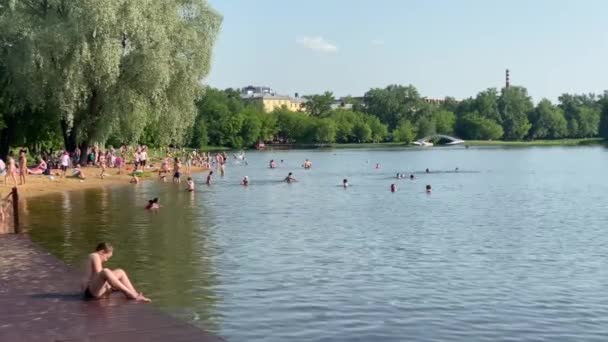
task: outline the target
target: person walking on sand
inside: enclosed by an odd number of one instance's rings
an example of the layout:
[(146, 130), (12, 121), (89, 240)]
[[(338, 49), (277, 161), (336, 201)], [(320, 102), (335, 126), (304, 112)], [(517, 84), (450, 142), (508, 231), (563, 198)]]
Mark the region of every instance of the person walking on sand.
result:
[(60, 159), (61, 177), (61, 178), (65, 178), (66, 174), (69, 164), (69, 155), (67, 151), (66, 152), (65, 150)]
[(106, 168), (106, 158), (104, 154), (102, 153), (101, 152), (99, 159), (99, 164), (101, 169), (100, 178), (104, 180)]
[(17, 186), (16, 174), (17, 170), (16, 164), (14, 159), (13, 156), (13, 152), (12, 150), (9, 154), (8, 160), (8, 172), (6, 173), (5, 180), (5, 184), (8, 184), (7, 179), (8, 177), (12, 178), (13, 181), (15, 186)]
[(122, 172), (123, 161), (122, 154), (118, 155), (117, 154), (115, 161), (115, 167), (118, 169), (117, 174), (119, 174), (119, 176)]
[(125, 271), (121, 269), (116, 269), (112, 270), (108, 268), (103, 268), (103, 263), (108, 261), (113, 256), (113, 248), (109, 243), (101, 242), (96, 248), (95, 252), (89, 254), (87, 261), (87, 266), (81, 287), (84, 293), (84, 299), (88, 300), (93, 299), (97, 299), (109, 293), (113, 290), (121, 291), (129, 299), (146, 302), (152, 301), (139, 292), (135, 289)]
[(19, 153), (19, 184), (23, 186), (26, 182), (26, 176), (28, 172), (27, 165), (26, 151), (22, 148)]
[(142, 146), (140, 154), (140, 163), (142, 167), (142, 170), (146, 168), (148, 156), (147, 150), (147, 146), (143, 145), (145, 146)]

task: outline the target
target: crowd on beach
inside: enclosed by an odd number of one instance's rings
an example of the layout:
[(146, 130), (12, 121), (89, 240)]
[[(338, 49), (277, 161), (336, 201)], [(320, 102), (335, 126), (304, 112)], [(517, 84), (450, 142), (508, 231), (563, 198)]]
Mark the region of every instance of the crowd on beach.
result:
[(116, 174), (121, 174), (126, 171), (133, 176), (131, 182), (138, 182), (138, 175), (146, 171), (158, 171), (160, 178), (164, 179), (172, 170), (174, 178), (179, 180), (182, 172), (190, 173), (192, 166), (208, 168), (216, 164), (224, 164), (228, 157), (225, 152), (214, 156), (210, 153), (194, 150), (190, 151), (169, 147), (163, 150), (164, 156), (157, 160), (151, 160), (148, 147), (144, 145), (138, 146), (130, 146), (124, 145), (117, 149), (110, 147), (105, 150), (95, 146), (88, 148), (84, 153), (86, 153), (85, 162), (81, 164), (83, 152), (78, 147), (72, 152), (65, 151), (43, 153), (36, 157), (37, 164), (28, 166), (27, 150), (21, 149), (16, 157), (14, 151), (10, 151), (6, 163), (0, 158), (0, 176), (5, 176), (5, 184), (17, 186), (26, 184), (28, 175), (44, 175), (54, 179), (54, 177), (67, 178), (86, 179), (84, 167), (98, 168), (97, 172), (89, 174), (88, 176), (96, 176), (102, 179), (109, 175), (110, 169), (117, 170)]

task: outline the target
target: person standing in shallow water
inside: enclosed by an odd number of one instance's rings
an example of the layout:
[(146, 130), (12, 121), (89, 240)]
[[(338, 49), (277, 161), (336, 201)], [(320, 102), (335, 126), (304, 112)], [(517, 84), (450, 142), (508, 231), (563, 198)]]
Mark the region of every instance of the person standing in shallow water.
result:
[(213, 172), (214, 171), (210, 171), (207, 177), (206, 181), (206, 185), (211, 185), (212, 178)]
[(181, 181), (181, 163), (179, 159), (180, 158), (175, 157), (174, 162), (174, 166), (173, 170), (174, 170), (173, 182), (176, 183), (174, 182), (180, 183)]
[(98, 244), (96, 250), (88, 256), (86, 269), (81, 288), (84, 293), (84, 299), (97, 299), (116, 290), (121, 291), (129, 299), (146, 302), (152, 301), (147, 298), (140, 292), (136, 291), (125, 271), (121, 269), (112, 270), (108, 268), (103, 268), (103, 263), (108, 261), (113, 256), (113, 247), (107, 243), (103, 242)]
[(190, 192), (193, 192), (194, 190), (194, 183), (191, 177), (188, 177), (187, 182), (187, 186), (186, 190)]
[(349, 184), (347, 179), (345, 179), (347, 178), (343, 179), (343, 187), (344, 189), (348, 188)]
[(220, 173), (221, 177), (224, 177), (225, 175), (225, 161), (222, 161), (220, 164)]

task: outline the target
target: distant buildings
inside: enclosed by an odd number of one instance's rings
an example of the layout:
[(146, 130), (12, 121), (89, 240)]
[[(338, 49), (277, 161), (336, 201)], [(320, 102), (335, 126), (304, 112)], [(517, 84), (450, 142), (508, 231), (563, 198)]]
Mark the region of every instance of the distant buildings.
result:
[[(331, 109), (334, 110), (336, 109), (351, 110), (353, 109), (353, 103), (349, 103), (348, 98), (344, 97), (340, 97), (342, 98), (335, 99), (333, 104), (331, 105)], [(364, 98), (360, 97), (356, 97), (358, 98), (352, 98), (350, 99), (358, 100), (362, 103)]]
[[(255, 103), (259, 103), (266, 112), (270, 112), (278, 108), (285, 106), (288, 110), (296, 112), (302, 112), (305, 110), (304, 105), (307, 100), (295, 92), (294, 96), (276, 94), (272, 88), (265, 86), (255, 86), (251, 85), (241, 89), (241, 99)], [(364, 97), (352, 97), (342, 97), (335, 99), (331, 105), (332, 110), (340, 109), (349, 110), (353, 110), (353, 103), (358, 103), (364, 107)], [(440, 99), (423, 97), (422, 100), (427, 103), (437, 105), (443, 104), (446, 99)]]
[(423, 97), (423, 101), (430, 104), (438, 104), (436, 105), (443, 104), (445, 101), (445, 99), (437, 99), (433, 98)]
[(266, 112), (270, 112), (278, 108), (285, 106), (289, 111), (300, 112), (304, 111), (304, 104), (307, 99), (302, 98), (296, 93), (293, 97), (286, 95), (277, 95), (270, 87), (260, 86), (248, 86), (241, 89), (241, 99), (255, 103), (259, 103)]

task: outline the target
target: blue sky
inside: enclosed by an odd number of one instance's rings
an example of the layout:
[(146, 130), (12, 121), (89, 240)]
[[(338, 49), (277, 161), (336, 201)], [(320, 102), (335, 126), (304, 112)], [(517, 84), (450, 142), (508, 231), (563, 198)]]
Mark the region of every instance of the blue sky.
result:
[(361, 95), (370, 88), (396, 84), (414, 84), (423, 96), (434, 97), (454, 96), (459, 99), (471, 96), (488, 87), (501, 87), (504, 83), (504, 69), (510, 68), (512, 84), (525, 86), (537, 102), (544, 96), (554, 101), (563, 92), (577, 93), (600, 92), (608, 88), (608, 0), (515, 0), (503, 1), (481, 0), (281, 0), (209, 0), (210, 4), (224, 16), (224, 22), (215, 48), (211, 73), (207, 81), (212, 86), (223, 88), (250, 85), (267, 85), (284, 94), (310, 94), (331, 90), (338, 96)]

